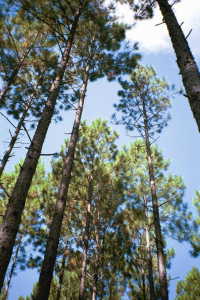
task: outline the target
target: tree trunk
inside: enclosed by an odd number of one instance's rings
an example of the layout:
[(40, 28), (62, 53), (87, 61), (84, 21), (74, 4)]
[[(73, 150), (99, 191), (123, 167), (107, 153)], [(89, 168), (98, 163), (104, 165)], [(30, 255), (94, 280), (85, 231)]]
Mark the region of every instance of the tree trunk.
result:
[(40, 32), (38, 32), (34, 40), (34, 41), (27, 50), (18, 64), (14, 69), (10, 77), (5, 85), (0, 92), (0, 106), (3, 105), (5, 98), (5, 97), (7, 93), (11, 87), (11, 85), (15, 82), (16, 78), (24, 63), (24, 62), (28, 56), (30, 52), (33, 48), (38, 37), (39, 33)]
[(197, 123), (198, 128), (200, 132), (200, 74), (198, 68), (191, 51), (188, 44), (186, 37), (185, 37), (181, 27), (178, 23), (175, 15), (170, 4), (169, 4), (167, 0), (157, 0), (160, 9), (167, 27), (173, 46), (175, 53), (176, 53), (177, 63), (179, 67), (183, 82), (193, 115)]
[(8, 275), (8, 279), (6, 289), (5, 296), (5, 300), (9, 299), (8, 298), (9, 291), (11, 283), (11, 281), (13, 277), (15, 269), (16, 269), (18, 256), (21, 246), (22, 240), (22, 234), (20, 234), (19, 237), (19, 241), (14, 255), (13, 260), (10, 271)]
[(89, 244), (90, 234), (91, 216), (91, 204), (93, 192), (93, 186), (91, 181), (89, 181), (88, 192), (88, 197), (87, 202), (88, 200), (87, 208), (86, 221), (85, 228), (84, 232), (83, 239), (84, 248), (82, 265), (81, 272), (81, 276), (79, 294), (79, 300), (84, 300), (85, 298), (84, 294), (85, 286), (85, 281), (87, 269), (88, 259), (88, 254)]
[(144, 119), (145, 141), (147, 158), (149, 174), (149, 178), (151, 193), (153, 212), (153, 216), (155, 235), (156, 248), (157, 252), (158, 266), (159, 277), (160, 287), (160, 295), (162, 300), (168, 300), (168, 284), (167, 279), (166, 266), (164, 250), (164, 246), (160, 222), (159, 210), (156, 185), (154, 171), (154, 167), (151, 149), (151, 147), (148, 129), (148, 122), (145, 104), (145, 102), (142, 98), (143, 113)]
[(85, 281), (87, 266), (87, 250), (85, 249), (84, 248), (83, 257), (81, 271), (81, 278), (80, 282), (79, 295), (79, 300), (84, 300), (84, 293), (85, 285)]
[(3, 158), (1, 159), (0, 168), (0, 177), (1, 177), (5, 167), (11, 155), (11, 153), (13, 149), (18, 138), (18, 136), (22, 127), (28, 111), (30, 107), (30, 104), (28, 104), (21, 117), (16, 128), (15, 129), (14, 135), (11, 138), (8, 148), (5, 152)]
[(76, 115), (68, 148), (68, 151), (64, 159), (62, 172), (62, 176), (59, 189), (57, 202), (56, 203), (55, 210), (52, 222), (50, 228), (49, 236), (48, 238), (45, 255), (40, 274), (37, 294), (35, 300), (47, 300), (49, 296), (50, 287), (53, 274), (54, 265), (56, 260), (57, 251), (61, 229), (63, 217), (66, 205), (68, 190), (70, 182), (76, 145), (77, 143), (82, 112), (87, 88), (88, 78), (89, 75), (87, 71), (86, 79), (84, 81), (80, 95), (79, 105), (76, 111)]
[(147, 200), (145, 196), (144, 199), (145, 209), (146, 221), (146, 226), (145, 231), (146, 241), (147, 259), (148, 278), (149, 284), (149, 291), (150, 291), (149, 295), (149, 299), (151, 300), (155, 300), (155, 289), (154, 285), (153, 270), (152, 259), (150, 243), (149, 226), (148, 209), (147, 204)]
[(64, 253), (63, 255), (61, 269), (59, 276), (59, 286), (56, 297), (56, 300), (60, 300), (61, 296), (62, 289), (64, 277), (65, 270), (66, 258), (66, 254)]
[(96, 300), (96, 289), (97, 291), (95, 284), (92, 289), (92, 300)]
[(58, 68), (56, 77), (51, 86), (48, 99), (39, 122), (27, 154), (16, 183), (10, 198), (4, 221), (0, 229), (0, 289), (2, 288), (5, 275), (10, 259), (14, 245), (16, 236), (21, 220), (21, 218), (25, 204), (26, 198), (35, 172), (47, 131), (51, 121), (62, 81), (70, 56), (70, 52), (72, 47), (74, 38), (80, 15), (80, 11), (75, 17), (64, 53), (62, 60)]
[[(146, 293), (146, 289), (145, 276), (144, 269), (142, 272), (142, 288), (143, 300), (147, 300)], [(155, 300), (155, 298), (153, 299)]]

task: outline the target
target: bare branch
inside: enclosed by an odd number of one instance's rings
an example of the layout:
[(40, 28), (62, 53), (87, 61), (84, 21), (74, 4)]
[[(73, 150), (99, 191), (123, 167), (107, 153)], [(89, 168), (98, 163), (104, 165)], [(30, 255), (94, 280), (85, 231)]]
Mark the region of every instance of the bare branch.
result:
[(3, 184), (0, 182), (0, 186), (1, 188), (4, 192), (9, 199), (10, 197), (10, 195), (7, 191)]
[(1, 112), (0, 113), (15, 129), (17, 127), (10, 121), (8, 117)]
[(192, 29), (190, 29), (190, 30), (186, 37), (185, 36), (186, 40), (190, 35), (192, 31)]

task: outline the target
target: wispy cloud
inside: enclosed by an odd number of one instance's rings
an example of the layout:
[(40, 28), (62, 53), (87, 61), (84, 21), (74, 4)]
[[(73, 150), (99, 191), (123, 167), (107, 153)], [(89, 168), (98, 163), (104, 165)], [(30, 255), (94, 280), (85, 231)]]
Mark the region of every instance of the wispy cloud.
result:
[[(132, 41), (138, 41), (140, 46), (141, 50), (149, 52), (167, 52), (171, 50), (171, 44), (165, 24), (157, 26), (155, 25), (162, 23), (162, 17), (158, 8), (156, 8), (153, 18), (149, 20), (137, 21), (135, 26), (127, 32), (127, 38)], [(196, 55), (200, 56), (200, 48), (199, 44), (200, 38), (200, 0), (182, 0), (181, 2), (175, 5), (174, 10), (177, 18), (180, 23), (184, 22), (182, 26), (184, 33), (187, 35), (190, 30), (193, 29), (188, 39), (188, 41), (192, 50)], [(124, 5), (123, 6), (119, 5), (118, 8), (118, 15), (121, 20), (129, 24), (134, 23), (133, 17), (133, 13), (128, 6)]]

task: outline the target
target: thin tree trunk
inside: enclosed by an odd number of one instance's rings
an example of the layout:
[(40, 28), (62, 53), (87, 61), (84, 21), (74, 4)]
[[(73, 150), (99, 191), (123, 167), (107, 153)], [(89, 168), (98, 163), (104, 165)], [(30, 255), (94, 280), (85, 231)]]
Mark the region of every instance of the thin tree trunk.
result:
[(9, 202), (4, 221), (0, 229), (0, 289), (2, 288), (5, 275), (12, 253), (15, 241), (16, 235), (18, 231), (26, 199), (37, 165), (45, 138), (52, 118), (63, 77), (70, 57), (70, 53), (78, 24), (80, 13), (80, 11), (75, 17), (66, 47), (64, 51), (62, 60), (58, 68), (56, 77), (52, 84), (47, 102), (43, 111), (31, 144), (22, 167), (11, 196)]
[(88, 254), (89, 244), (90, 234), (91, 216), (91, 205), (93, 190), (93, 186), (91, 181), (89, 182), (88, 191), (88, 199), (86, 219), (85, 230), (84, 234), (83, 239), (84, 248), (82, 265), (81, 272), (81, 276), (79, 294), (79, 300), (84, 300), (85, 298), (84, 294), (85, 288), (85, 281), (87, 269), (88, 259)]
[(160, 9), (167, 27), (173, 46), (174, 50), (176, 54), (177, 62), (182, 76), (183, 82), (193, 115), (196, 121), (199, 130), (200, 132), (200, 74), (196, 63), (187, 41), (187, 39), (184, 34), (181, 27), (178, 22), (171, 6), (168, 2), (168, 0), (157, 0)]
[(11, 138), (8, 148), (5, 152), (3, 158), (1, 159), (0, 168), (0, 177), (1, 177), (7, 163), (11, 155), (11, 153), (13, 149), (18, 138), (18, 136), (23, 125), (28, 111), (30, 107), (30, 102), (26, 107), (20, 119), (16, 128), (15, 129), (14, 135)]
[(96, 290), (96, 285), (94, 285), (92, 289), (92, 300), (96, 300), (96, 292), (97, 288)]
[(53, 274), (54, 265), (56, 260), (57, 251), (59, 240), (62, 223), (64, 213), (66, 205), (68, 190), (70, 182), (76, 145), (78, 140), (79, 128), (83, 109), (86, 92), (87, 88), (88, 78), (89, 75), (87, 71), (86, 79), (84, 81), (80, 94), (79, 104), (76, 111), (76, 115), (68, 148), (68, 151), (64, 159), (62, 172), (62, 176), (61, 180), (54, 214), (50, 229), (49, 235), (47, 243), (45, 255), (40, 274), (37, 294), (35, 300), (47, 300), (49, 296), (50, 287)]
[(62, 289), (64, 277), (65, 270), (66, 258), (66, 254), (64, 253), (62, 261), (61, 270), (59, 277), (59, 286), (56, 297), (56, 300), (60, 300), (61, 296)]
[(15, 82), (16, 78), (24, 63), (24, 62), (28, 56), (30, 52), (33, 48), (38, 37), (39, 33), (40, 32), (38, 32), (34, 40), (34, 41), (24, 54), (22, 58), (18, 64), (14, 69), (12, 73), (7, 82), (0, 92), (0, 105), (2, 105), (4, 103), (5, 97), (7, 93), (11, 87), (11, 85)]
[(151, 149), (151, 147), (148, 129), (148, 122), (145, 104), (145, 102), (142, 98), (143, 113), (144, 119), (145, 140), (146, 148), (147, 158), (149, 173), (149, 177), (151, 193), (152, 202), (153, 210), (153, 217), (155, 233), (155, 238), (157, 254), (158, 264), (159, 279), (160, 285), (160, 291), (161, 299), (164, 300), (168, 300), (168, 284), (167, 279), (166, 266), (164, 250), (164, 246), (161, 228), (160, 221), (159, 210), (156, 185), (154, 171), (154, 167)]
[(144, 198), (145, 210), (146, 220), (145, 235), (146, 241), (147, 259), (148, 276), (149, 286), (149, 292), (150, 290), (149, 296), (150, 300), (155, 300), (155, 289), (154, 285), (153, 270), (152, 259), (150, 243), (149, 226), (148, 210), (147, 205), (147, 200), (145, 196)]
[[(142, 286), (143, 300), (147, 300), (146, 293), (146, 289), (145, 278), (144, 269), (142, 272)], [(153, 299), (155, 300), (155, 298)]]
[(81, 278), (80, 282), (79, 295), (79, 300), (84, 300), (84, 293), (85, 285), (85, 281), (87, 266), (87, 250), (85, 249), (84, 248), (83, 257), (81, 271)]
[(21, 247), (22, 239), (22, 234), (20, 234), (19, 237), (19, 242), (17, 246), (13, 260), (10, 271), (8, 276), (8, 280), (6, 288), (5, 296), (5, 300), (7, 300), (8, 299), (8, 295), (9, 291), (12, 278), (14, 274), (14, 272), (16, 268), (18, 255)]

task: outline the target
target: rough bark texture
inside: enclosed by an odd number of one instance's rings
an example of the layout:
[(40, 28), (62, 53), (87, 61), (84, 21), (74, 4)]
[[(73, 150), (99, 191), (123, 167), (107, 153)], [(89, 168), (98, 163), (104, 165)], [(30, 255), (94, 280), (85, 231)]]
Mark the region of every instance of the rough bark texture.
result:
[(88, 80), (88, 74), (87, 78), (84, 83), (80, 95), (79, 105), (77, 109), (75, 119), (69, 144), (67, 153), (64, 159), (62, 172), (62, 176), (59, 189), (57, 202), (56, 203), (55, 210), (52, 222), (50, 228), (49, 236), (48, 238), (45, 255), (40, 274), (38, 286), (38, 291), (35, 300), (47, 300), (49, 296), (50, 287), (53, 275), (53, 272), (57, 254), (57, 250), (58, 246), (62, 223), (64, 213), (66, 205), (68, 190), (70, 182), (76, 145), (78, 140), (79, 129), (83, 108), (86, 92)]
[(157, 0), (160, 9), (167, 27), (173, 46), (174, 50), (176, 54), (177, 62), (182, 76), (183, 82), (192, 112), (197, 124), (199, 130), (200, 132), (200, 74), (198, 68), (191, 51), (188, 44), (187, 40), (183, 32), (181, 27), (178, 23), (175, 15), (170, 5), (167, 0)]
[(148, 122), (145, 104), (144, 100), (142, 101), (143, 109), (144, 122), (145, 138), (145, 142), (146, 148), (147, 158), (149, 173), (149, 177), (151, 193), (152, 202), (153, 210), (153, 216), (155, 235), (155, 240), (157, 253), (158, 265), (159, 278), (160, 286), (160, 295), (162, 300), (168, 300), (168, 286), (166, 268), (165, 255), (164, 250), (164, 246), (160, 222), (159, 209), (157, 195), (156, 185), (154, 172), (154, 168), (150, 141), (148, 129)]
[(16, 183), (11, 196), (9, 200), (9, 204), (5, 216), (4, 221), (0, 228), (0, 289), (2, 288), (5, 275), (12, 253), (15, 241), (16, 235), (18, 231), (27, 195), (35, 172), (47, 131), (51, 121), (62, 81), (70, 55), (70, 53), (74, 38), (80, 14), (75, 17), (72, 27), (71, 31), (63, 56), (62, 60), (58, 68), (56, 77), (51, 86), (48, 99), (39, 122), (27, 154)]

